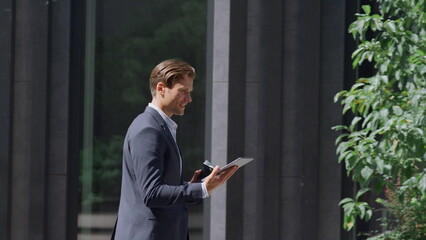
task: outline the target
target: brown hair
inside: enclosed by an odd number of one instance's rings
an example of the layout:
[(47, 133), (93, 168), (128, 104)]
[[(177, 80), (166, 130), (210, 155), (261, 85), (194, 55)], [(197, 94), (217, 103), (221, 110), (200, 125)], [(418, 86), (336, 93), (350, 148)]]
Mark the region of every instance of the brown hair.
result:
[(162, 62), (157, 65), (152, 71), (150, 77), (150, 88), (152, 96), (155, 96), (156, 91), (156, 87), (159, 82), (163, 82), (167, 88), (172, 88), (175, 81), (179, 80), (187, 76), (193, 79), (195, 78), (195, 70), (192, 66), (185, 62), (177, 59), (170, 59)]

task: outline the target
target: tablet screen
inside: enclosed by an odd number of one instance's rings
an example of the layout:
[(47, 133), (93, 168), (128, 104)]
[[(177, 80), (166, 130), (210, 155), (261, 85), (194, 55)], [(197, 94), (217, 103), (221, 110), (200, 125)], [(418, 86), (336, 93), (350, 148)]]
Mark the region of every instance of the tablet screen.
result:
[(227, 169), (227, 168), (237, 165), (239, 167), (241, 167), (245, 165), (253, 160), (253, 158), (246, 158), (240, 157), (231, 162), (226, 165), (219, 170), (222, 171)]

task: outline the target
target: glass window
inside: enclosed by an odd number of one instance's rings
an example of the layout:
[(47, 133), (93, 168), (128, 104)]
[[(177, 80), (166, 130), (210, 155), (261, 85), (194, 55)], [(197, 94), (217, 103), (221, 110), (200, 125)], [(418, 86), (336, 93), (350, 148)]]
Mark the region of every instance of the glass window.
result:
[[(185, 179), (190, 179), (195, 169), (199, 168), (203, 162), (204, 148), (205, 66), (207, 16), (206, 1), (202, 0), (177, 1), (173, 0), (100, 0), (86, 2), (85, 70), (84, 89), (82, 148), (80, 156), (79, 192), (80, 209), (78, 219), (79, 234), (77, 239), (109, 239), (118, 209), (121, 184), (121, 172), (123, 139), (132, 120), (143, 111), (151, 99), (148, 81), (151, 69), (160, 61), (171, 58), (181, 58), (196, 67), (197, 76), (194, 82), (193, 102), (187, 107), (184, 117), (173, 117), (179, 126), (177, 140), (182, 152), (185, 164)], [(202, 205), (190, 210), (190, 232), (192, 240), (202, 238)]]

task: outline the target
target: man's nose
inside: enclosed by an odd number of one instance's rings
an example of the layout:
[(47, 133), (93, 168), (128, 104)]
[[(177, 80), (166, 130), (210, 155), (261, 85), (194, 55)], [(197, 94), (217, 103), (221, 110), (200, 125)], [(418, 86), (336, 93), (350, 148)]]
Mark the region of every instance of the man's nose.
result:
[(186, 96), (186, 99), (184, 99), (188, 102), (192, 102), (192, 98), (190, 93), (189, 92)]

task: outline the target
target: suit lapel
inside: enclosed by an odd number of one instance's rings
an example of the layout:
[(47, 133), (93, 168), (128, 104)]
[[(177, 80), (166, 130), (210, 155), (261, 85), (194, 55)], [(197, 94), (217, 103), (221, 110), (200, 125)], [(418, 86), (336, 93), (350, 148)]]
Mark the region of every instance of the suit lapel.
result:
[(177, 144), (174, 139), (168, 127), (166, 126), (168, 125), (162, 125), (162, 127), (174, 147), (175, 150), (178, 155), (181, 156), (180, 151), (180, 150), (177, 145)]
[(163, 130), (168, 137), (169, 141), (170, 141), (179, 157), (181, 158), (181, 155), (180, 150), (177, 145), (170, 131), (167, 126), (166, 122), (156, 110), (150, 107), (146, 107), (146, 110), (144, 111), (151, 113), (154, 118), (161, 126)]

